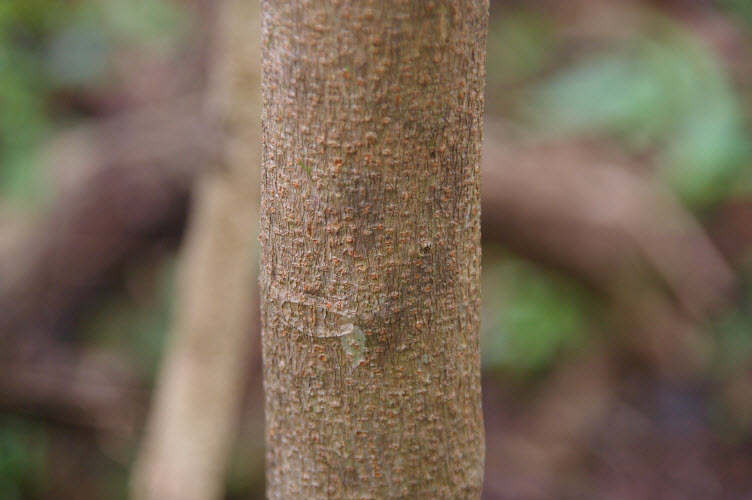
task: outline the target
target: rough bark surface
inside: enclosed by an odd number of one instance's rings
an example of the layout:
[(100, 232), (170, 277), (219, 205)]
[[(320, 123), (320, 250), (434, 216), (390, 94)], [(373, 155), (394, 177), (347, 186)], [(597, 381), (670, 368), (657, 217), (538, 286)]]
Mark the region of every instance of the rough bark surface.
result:
[(480, 224), (479, 183), (485, 52), (488, 1), (300, 1), (262, 0), (263, 164), (261, 222), (261, 269), (263, 344), (267, 430), (268, 498), (479, 498), (483, 474), (484, 442), (480, 395), (479, 322)]

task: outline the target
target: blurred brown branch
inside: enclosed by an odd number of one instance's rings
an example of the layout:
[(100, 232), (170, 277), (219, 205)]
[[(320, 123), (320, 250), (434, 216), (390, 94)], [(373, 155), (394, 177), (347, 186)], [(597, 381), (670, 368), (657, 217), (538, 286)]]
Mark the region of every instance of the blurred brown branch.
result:
[(14, 231), (15, 240), (4, 240), (0, 260), (0, 368), (0, 403), (7, 411), (28, 412), (62, 422), (108, 432), (133, 433), (141, 426), (146, 398), (135, 375), (127, 370), (113, 370), (111, 365), (83, 358), (69, 340), (85, 309), (102, 292), (110, 288), (122, 269), (167, 243), (174, 246), (182, 233), (193, 178), (205, 163), (209, 150), (208, 129), (195, 118), (199, 100), (191, 96), (165, 106), (126, 114), (66, 132), (54, 139), (45, 152), (48, 169), (56, 175), (54, 198), (44, 212), (24, 230)]
[[(483, 211), (484, 239), (499, 241), (523, 256), (572, 276), (608, 297), (617, 312), (631, 321), (635, 344), (656, 361), (682, 362), (688, 354), (679, 348), (695, 325), (721, 304), (733, 282), (729, 270), (700, 227), (666, 190), (639, 173), (640, 168), (615, 152), (594, 144), (566, 142), (511, 147), (505, 127), (488, 123), (484, 156)], [(60, 337), (72, 329), (86, 304), (105, 287), (113, 274), (166, 239), (174, 242), (183, 229), (192, 183), (214, 150), (211, 128), (199, 119), (200, 98), (188, 98), (163, 107), (84, 127), (55, 140), (47, 153), (61, 173), (60, 191), (42, 219), (0, 259), (0, 340), (4, 359), (33, 359), (31, 353), (55, 347)]]
[(19, 241), (12, 242), (0, 261), (0, 345), (4, 354), (28, 349), (32, 351), (71, 332), (84, 306), (129, 262), (148, 253), (161, 242), (176, 242), (182, 231), (192, 182), (199, 169), (205, 165), (210, 142), (209, 130), (196, 116), (198, 101), (194, 98), (186, 98), (161, 108), (132, 113), (77, 129), (58, 137), (47, 149), (46, 156), (51, 171), (58, 176), (54, 183), (58, 190), (50, 205)]
[(686, 341), (694, 323), (704, 320), (724, 302), (733, 284), (733, 276), (722, 257), (694, 219), (657, 180), (640, 173), (645, 168), (600, 145), (582, 142), (536, 143), (523, 147), (506, 139), (510, 132), (499, 124), (487, 123), (484, 155), (483, 228), (485, 238), (496, 239), (523, 256), (572, 276), (607, 297), (638, 334), (634, 346), (660, 361), (687, 362)]
[(89, 358), (74, 354), (65, 349), (59, 349), (56, 353), (41, 360), (6, 359), (2, 361), (3, 375), (0, 379), (0, 409), (17, 413), (30, 413), (57, 422), (102, 432), (133, 436), (139, 427), (144, 415), (147, 393), (127, 370), (115, 368), (104, 360)]
[(260, 64), (258, 60), (260, 21), (257, 2), (228, 0), (217, 3), (218, 12), (205, 106), (209, 119), (221, 133), (213, 163), (220, 166), (197, 176), (187, 236), (183, 246), (174, 317), (157, 380), (145, 431), (131, 474), (131, 497), (140, 500), (207, 500), (223, 498), (227, 466), (237, 430), (237, 421), (247, 384), (248, 366), (256, 347), (257, 298), (256, 293), (257, 270), (258, 202), (260, 151)]

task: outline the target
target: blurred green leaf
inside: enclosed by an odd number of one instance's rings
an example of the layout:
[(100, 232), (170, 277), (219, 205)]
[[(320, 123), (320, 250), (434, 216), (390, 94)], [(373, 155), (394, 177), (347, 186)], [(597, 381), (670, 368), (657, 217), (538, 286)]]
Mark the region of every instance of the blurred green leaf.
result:
[[(123, 354), (137, 366), (143, 375), (150, 378), (154, 376), (162, 351), (169, 324), (174, 288), (175, 263), (173, 258), (167, 258), (157, 271), (157, 282), (152, 296), (136, 297), (117, 295), (107, 298), (88, 318), (82, 329), (88, 345), (100, 346), (110, 351)], [(130, 272), (149, 272), (142, 269)]]
[(487, 41), (486, 104), (487, 111), (508, 114), (516, 101), (515, 93), (509, 91), (510, 87), (525, 86), (527, 82), (538, 76), (550, 62), (554, 55), (554, 44), (553, 29), (548, 20), (538, 11), (512, 8), (510, 12), (505, 12), (491, 19)]
[(96, 87), (107, 77), (115, 50), (124, 46), (158, 51), (169, 49), (187, 30), (189, 18), (186, 9), (169, 0), (136, 0), (125, 2), (118, 0), (68, 0), (60, 3), (47, 0), (0, 0), (0, 195), (27, 203), (36, 203), (41, 195), (37, 162), (37, 148), (62, 117), (55, 116), (50, 105), (59, 89)]
[(715, 360), (716, 364), (715, 369), (717, 373), (728, 373), (750, 364), (752, 357), (752, 255), (750, 255), (749, 261), (738, 270), (738, 278), (740, 282), (737, 306), (729, 309), (714, 322), (713, 332), (715, 336), (716, 344)]
[(139, 45), (147, 45), (153, 48), (164, 49), (173, 43), (181, 35), (185, 33), (188, 25), (188, 19), (185, 9), (179, 9), (174, 2), (167, 0), (130, 0), (126, 2), (119, 0), (102, 0), (101, 5), (104, 20), (117, 37), (128, 43)]
[(489, 30), (487, 46), (488, 55), (487, 85), (501, 85), (526, 79), (540, 71), (553, 55), (553, 43), (552, 28), (545, 18), (533, 11), (516, 11), (492, 21)]
[(663, 153), (663, 161), (668, 168), (666, 172), (668, 180), (684, 198), (698, 204), (707, 204), (722, 199), (732, 191), (741, 171), (748, 166), (751, 150), (736, 103), (724, 96), (716, 94), (687, 112), (670, 137)]
[(9, 500), (27, 498), (40, 498), (45, 490), (45, 479), (47, 456), (47, 448), (45, 432), (44, 428), (14, 417), (1, 417), (0, 422), (0, 498)]
[(741, 112), (741, 105), (723, 71), (706, 51), (684, 33), (672, 30), (668, 36), (633, 40), (632, 44), (585, 60), (560, 72), (533, 90), (531, 94), (531, 111), (533, 119), (540, 127), (558, 134), (608, 134), (620, 139), (637, 152), (657, 149), (667, 178), (679, 194), (690, 203), (700, 205), (716, 201), (728, 193), (738, 175), (747, 165), (750, 154), (750, 141)]
[(0, 43), (0, 193), (18, 199), (29, 199), (34, 191), (37, 172), (35, 166), (33, 148), (44, 135), (49, 127), (49, 122), (44, 112), (43, 89), (33, 78), (37, 70), (33, 57), (21, 49)]
[(483, 319), (483, 362), (486, 367), (497, 368), (506, 368), (522, 374), (533, 373), (546, 368), (562, 350), (579, 345), (584, 341), (587, 325), (586, 316), (587, 306), (582, 292), (573, 284), (556, 278), (524, 261), (508, 258), (484, 269), (484, 310), (486, 314)]
[(662, 100), (662, 83), (650, 69), (644, 66), (644, 62), (621, 56), (613, 55), (589, 60), (565, 71), (540, 87), (535, 93), (534, 102), (538, 118), (548, 129), (570, 133), (597, 131), (623, 134), (633, 142), (641, 143), (654, 138), (661, 128), (665, 128), (665, 121), (670, 112), (670, 101)]
[(739, 20), (746, 26), (747, 30), (752, 30), (752, 3), (748, 0), (717, 0), (721, 7), (727, 10), (735, 17)]
[(101, 28), (83, 23), (77, 23), (57, 32), (50, 40), (45, 56), (47, 70), (47, 74), (51, 79), (50, 83), (56, 86), (82, 86), (95, 83), (103, 77), (107, 68), (109, 47)]
[(7, 34), (11, 29), (16, 34), (23, 32), (31, 36), (39, 36), (56, 29), (66, 24), (77, 4), (76, 0), (60, 1), (38, 0), (4, 0), (0, 5), (0, 32)]

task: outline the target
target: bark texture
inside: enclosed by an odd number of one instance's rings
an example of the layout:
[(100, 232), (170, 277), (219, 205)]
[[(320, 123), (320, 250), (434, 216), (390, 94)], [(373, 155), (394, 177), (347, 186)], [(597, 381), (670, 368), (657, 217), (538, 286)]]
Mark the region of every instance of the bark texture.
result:
[(262, 0), (263, 166), (261, 220), (261, 269), (263, 344), (267, 430), (268, 498), (479, 498), (483, 474), (484, 442), (480, 395), (479, 322), (480, 225), (479, 184), (485, 52), (488, 1), (300, 1)]

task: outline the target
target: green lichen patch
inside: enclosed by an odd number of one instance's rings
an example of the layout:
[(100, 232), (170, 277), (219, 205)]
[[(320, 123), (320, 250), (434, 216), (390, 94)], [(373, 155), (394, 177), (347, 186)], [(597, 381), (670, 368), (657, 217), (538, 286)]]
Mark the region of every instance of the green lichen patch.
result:
[(364, 333), (358, 326), (349, 323), (342, 326), (340, 338), (341, 344), (344, 351), (350, 361), (353, 368), (360, 366), (365, 361), (366, 341), (366, 337)]
[(311, 166), (306, 164), (302, 161), (298, 160), (298, 165), (310, 178), (311, 176)]

